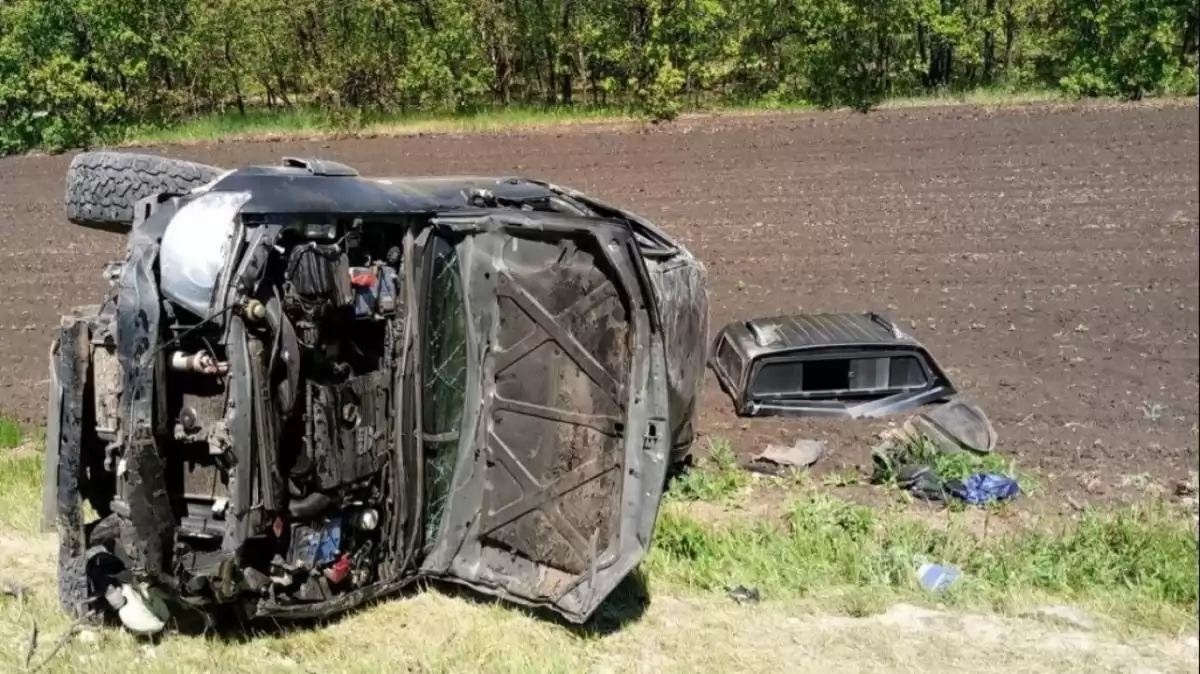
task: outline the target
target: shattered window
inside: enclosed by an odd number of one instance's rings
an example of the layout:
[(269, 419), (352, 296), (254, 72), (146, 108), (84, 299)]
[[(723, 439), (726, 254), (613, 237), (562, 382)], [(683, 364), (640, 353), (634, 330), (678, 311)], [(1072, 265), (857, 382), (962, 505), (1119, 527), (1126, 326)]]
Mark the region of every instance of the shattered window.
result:
[(425, 476), (425, 544), (429, 545), (437, 534), (444, 511), (454, 470), (460, 426), (464, 410), (467, 369), (467, 326), (459, 265), (456, 250), (451, 242), (436, 236), (428, 243), (432, 247), (431, 272), (427, 289), (427, 309), (423, 348), (423, 372), (424, 380), (423, 417)]

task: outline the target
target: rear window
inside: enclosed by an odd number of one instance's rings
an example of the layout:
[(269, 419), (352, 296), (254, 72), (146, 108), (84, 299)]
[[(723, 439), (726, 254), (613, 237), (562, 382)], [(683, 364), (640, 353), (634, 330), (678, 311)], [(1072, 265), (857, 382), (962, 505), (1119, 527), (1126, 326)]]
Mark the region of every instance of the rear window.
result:
[(797, 396), (818, 398), (823, 397), (888, 394), (925, 388), (928, 382), (920, 360), (914, 356), (879, 357), (769, 362), (760, 367), (749, 391), (756, 396)]

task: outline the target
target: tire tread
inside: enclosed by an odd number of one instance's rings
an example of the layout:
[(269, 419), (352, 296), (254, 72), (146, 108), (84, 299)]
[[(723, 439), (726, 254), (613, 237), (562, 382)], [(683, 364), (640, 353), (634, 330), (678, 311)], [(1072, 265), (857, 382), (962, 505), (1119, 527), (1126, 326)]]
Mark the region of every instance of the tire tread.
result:
[(181, 194), (208, 183), (217, 178), (223, 171), (219, 168), (189, 161), (135, 153), (104, 151), (83, 152), (73, 159), (67, 171), (65, 197), (67, 219), (76, 225), (109, 230), (126, 230), (132, 225), (135, 202), (150, 196), (166, 192)]

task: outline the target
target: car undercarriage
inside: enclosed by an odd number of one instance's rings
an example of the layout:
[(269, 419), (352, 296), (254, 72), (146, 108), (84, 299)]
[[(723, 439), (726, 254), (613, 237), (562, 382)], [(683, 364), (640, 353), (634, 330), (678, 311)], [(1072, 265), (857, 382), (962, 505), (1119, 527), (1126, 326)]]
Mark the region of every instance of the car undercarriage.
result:
[[(287, 159), (281, 165), (225, 171), (185, 190), (147, 184), (131, 210), (125, 257), (104, 271), (112, 289), (101, 303), (65, 316), (53, 349), (44, 512), (60, 531), (60, 598), (66, 610), (115, 616), (132, 631), (156, 633), (180, 610), (232, 608), (249, 617), (324, 617), (391, 593), (418, 578), (447, 580), (524, 605), (551, 608), (573, 622), (583, 622), (644, 556), (651, 538), (669, 465), (687, 455), (708, 346), (708, 301), (704, 268), (685, 249), (648, 222), (575, 191), (521, 178), (365, 178), (335, 161)], [(104, 186), (93, 164), (164, 160), (113, 153), (77, 157), (68, 185)]]

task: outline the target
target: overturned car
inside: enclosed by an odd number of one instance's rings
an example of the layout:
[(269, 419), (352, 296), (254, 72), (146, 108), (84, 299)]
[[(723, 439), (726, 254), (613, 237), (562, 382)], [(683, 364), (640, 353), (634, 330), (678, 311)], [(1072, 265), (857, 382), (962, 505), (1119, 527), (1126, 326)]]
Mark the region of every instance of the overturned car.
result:
[(302, 159), (232, 171), (145, 155), (99, 152), (76, 156), (68, 173), (67, 209), (73, 223), (129, 232), (124, 259), (105, 269), (112, 289), (102, 302), (67, 315), (52, 346), (44, 515), (60, 531), (59, 596), (66, 611), (116, 615), (132, 631), (155, 633), (179, 610), (231, 608), (248, 617), (321, 618), (391, 593), (418, 578), (443, 579), (524, 605), (549, 608), (582, 623), (646, 554), (669, 464), (687, 455), (709, 341), (705, 270), (690, 253), (649, 222), (570, 189), (521, 178), (367, 178), (336, 162)]

